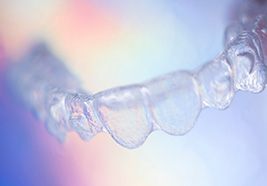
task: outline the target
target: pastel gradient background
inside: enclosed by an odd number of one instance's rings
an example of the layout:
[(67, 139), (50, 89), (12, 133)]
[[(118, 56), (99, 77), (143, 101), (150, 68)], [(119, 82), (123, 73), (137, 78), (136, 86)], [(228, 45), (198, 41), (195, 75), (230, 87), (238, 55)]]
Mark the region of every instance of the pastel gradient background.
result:
[(31, 113), (15, 101), (5, 80), (9, 64), (19, 60), (37, 40), (41, 39), (47, 42), (53, 52), (66, 63), (69, 68), (81, 79), (85, 88), (93, 92), (116, 86), (139, 82), (178, 69), (193, 69), (213, 58), (222, 50), (223, 32), (227, 22), (230, 0), (219, 1), (205, 0), (195, 1), (189, 0), (67, 0), (38, 0), (1, 0), (0, 5), (0, 186), (35, 185), (86, 186), (267, 186), (267, 91), (257, 95), (246, 93), (238, 93), (229, 109), (222, 111), (207, 109), (202, 112), (193, 131), (182, 137), (170, 136), (162, 132), (154, 132), (140, 148), (133, 150), (124, 149), (118, 145), (106, 134), (99, 134), (89, 142), (82, 141), (76, 134), (70, 133), (66, 142), (61, 144), (47, 132), (43, 124), (36, 120)]

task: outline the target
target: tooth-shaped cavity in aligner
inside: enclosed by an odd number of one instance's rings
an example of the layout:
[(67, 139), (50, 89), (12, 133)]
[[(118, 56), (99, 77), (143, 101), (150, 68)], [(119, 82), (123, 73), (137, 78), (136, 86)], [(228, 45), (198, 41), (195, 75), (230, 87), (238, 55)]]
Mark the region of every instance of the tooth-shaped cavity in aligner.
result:
[(60, 141), (64, 141), (66, 134), (71, 128), (68, 121), (69, 115), (69, 113), (65, 106), (66, 97), (68, 93), (63, 91), (56, 88), (53, 88), (47, 92), (46, 103), (46, 109), (48, 114), (47, 118), (45, 122), (49, 132), (59, 139)]
[(155, 119), (155, 123), (164, 131), (172, 135), (183, 135), (190, 131), (193, 127), (196, 120), (200, 112), (202, 107), (201, 100), (198, 90), (198, 84), (196, 80), (191, 73), (183, 71), (179, 71), (155, 79), (146, 83), (145, 84), (149, 92), (149, 98), (153, 115)]
[(152, 131), (152, 123), (150, 119), (150, 115), (149, 108), (147, 101), (146, 96), (143, 91), (143, 87), (138, 85), (130, 85), (132, 86), (121, 87), (112, 89), (96, 94), (93, 101), (96, 112), (99, 118), (113, 138), (121, 145), (127, 148), (135, 148), (143, 144), (147, 137)]
[(233, 98), (234, 94), (234, 89), (233, 85), (232, 72), (229, 64), (228, 63), (224, 54), (222, 54), (214, 60), (204, 65), (203, 66), (198, 73), (198, 77), (200, 84), (200, 88), (202, 100), (204, 106), (217, 108), (218, 109), (223, 109), (227, 108), (230, 104)]
[(248, 31), (244, 31), (227, 47), (226, 51), (227, 59), (229, 62), (233, 71), (234, 85), (237, 90), (249, 91), (256, 93), (261, 91), (264, 89), (266, 81), (266, 67), (264, 64), (264, 60), (263, 56), (260, 42), (256, 34), (252, 32)]
[(69, 122), (72, 129), (78, 133), (80, 137), (84, 140), (89, 140), (97, 134), (97, 133), (102, 131), (102, 126), (97, 118), (96, 114), (94, 113), (92, 101), (92, 97), (88, 94), (80, 94), (76, 93), (74, 94), (70, 94), (67, 96), (65, 104), (69, 114)]

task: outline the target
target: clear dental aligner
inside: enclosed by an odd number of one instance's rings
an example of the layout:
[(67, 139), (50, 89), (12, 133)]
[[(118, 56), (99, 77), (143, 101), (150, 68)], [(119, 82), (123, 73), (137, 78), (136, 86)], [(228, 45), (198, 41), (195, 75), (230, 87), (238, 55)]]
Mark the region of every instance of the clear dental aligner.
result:
[(229, 26), (225, 32), (225, 50), (213, 60), (205, 64), (196, 71), (192, 72), (186, 71), (178, 71), (164, 75), (143, 83), (109, 89), (92, 95), (79, 87), (80, 83), (44, 45), (37, 45), (24, 61), (12, 70), (11, 77), (12, 82), (28, 107), (34, 111), (41, 120), (45, 122), (49, 131), (60, 140), (64, 140), (67, 132), (74, 131), (78, 133), (83, 140), (89, 140), (100, 132), (108, 132), (116, 142), (127, 148), (135, 148), (143, 144), (150, 133), (156, 130), (161, 130), (172, 135), (184, 135), (192, 129), (202, 109), (208, 107), (220, 109), (226, 109), (230, 104), (236, 91), (247, 91), (255, 93), (261, 92), (265, 87), (267, 75), (267, 37), (267, 33), (266, 5), (262, 8), (247, 9), (239, 14), (240, 18), (238, 22)]

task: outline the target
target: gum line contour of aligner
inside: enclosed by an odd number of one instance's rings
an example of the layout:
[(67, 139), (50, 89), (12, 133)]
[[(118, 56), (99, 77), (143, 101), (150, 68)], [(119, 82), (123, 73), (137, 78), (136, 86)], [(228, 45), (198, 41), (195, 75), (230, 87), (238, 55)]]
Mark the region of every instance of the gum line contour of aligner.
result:
[[(38, 48), (36, 54), (40, 54), (40, 50), (46, 53), (39, 61), (39, 65), (28, 64), (23, 66), (13, 73), (16, 77), (25, 72), (29, 67), (34, 68), (33, 73), (22, 76), (23, 78), (18, 85), (22, 90), (26, 86), (30, 94), (24, 94), (24, 99), (36, 113), (41, 120), (44, 120), (49, 131), (59, 139), (64, 140), (66, 133), (70, 131), (74, 131), (78, 133), (83, 140), (88, 140), (95, 136), (97, 133), (105, 131), (109, 133), (116, 142), (127, 148), (135, 148), (143, 144), (151, 132), (157, 130), (162, 130), (171, 135), (184, 135), (192, 129), (199, 114), (202, 108), (209, 107), (220, 109), (224, 109), (229, 106), (236, 91), (240, 90), (256, 93), (263, 91), (266, 81), (266, 68), (264, 58), (265, 54), (262, 49), (263, 40), (266, 36), (264, 31), (266, 24), (266, 20), (264, 16), (258, 16), (255, 21), (244, 24), (233, 25), (227, 28), (225, 36), (226, 43), (224, 51), (212, 61), (205, 64), (195, 73), (184, 71), (178, 71), (161, 76), (141, 84), (132, 85), (114, 88), (92, 95), (77, 87), (78, 81), (59, 63), (49, 63), (49, 61), (55, 61), (55, 58), (47, 59), (51, 54), (42, 46)], [(56, 78), (47, 77), (47, 74), (57, 73)], [(36, 59), (28, 59), (28, 61), (36, 61)], [(49, 64), (43, 63), (44, 59)], [(56, 79), (61, 76), (63, 79)], [(36, 81), (40, 81), (39, 85)]]

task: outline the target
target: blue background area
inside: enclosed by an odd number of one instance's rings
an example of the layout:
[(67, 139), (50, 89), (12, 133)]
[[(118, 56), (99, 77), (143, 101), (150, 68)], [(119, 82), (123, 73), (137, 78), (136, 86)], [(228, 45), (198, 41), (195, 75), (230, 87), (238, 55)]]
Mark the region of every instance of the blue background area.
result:
[(46, 131), (20, 103), (16, 101), (9, 88), (6, 81), (5, 72), (1, 68), (0, 77), (0, 186), (9, 186), (48, 185), (57, 185), (57, 179), (53, 173), (53, 166), (51, 166), (51, 160), (56, 153), (52, 151), (53, 147), (53, 144), (50, 149), (40, 138), (37, 134), (46, 135)]

